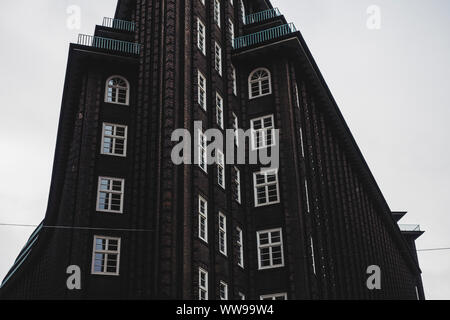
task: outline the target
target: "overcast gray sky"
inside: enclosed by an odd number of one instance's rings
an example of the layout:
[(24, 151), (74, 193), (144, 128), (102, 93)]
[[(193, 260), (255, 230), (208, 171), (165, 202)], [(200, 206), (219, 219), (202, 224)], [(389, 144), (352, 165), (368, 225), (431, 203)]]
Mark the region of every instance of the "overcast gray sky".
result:
[[(392, 210), (409, 210), (403, 223), (419, 223), (426, 232), (417, 242), (418, 249), (450, 247), (449, 217), (446, 202), (450, 194), (450, 155), (448, 149), (450, 109), (448, 103), (450, 64), (450, 0), (272, 0), (273, 6), (278, 6), (290, 22), (294, 22), (305, 38), (331, 90)], [(104, 16), (113, 16), (117, 0), (16, 0), (0, 2), (0, 98), (0, 223), (38, 224), (45, 216), (69, 42), (75, 41), (78, 33), (92, 34), (95, 24), (101, 23)], [(450, 251), (419, 252), (427, 299), (450, 299)], [(0, 279), (5, 275), (33, 229), (17, 227), (0, 226)], [(67, 9), (71, 4), (81, 7), (81, 30), (72, 30), (67, 27)], [(367, 27), (367, 9), (374, 4), (381, 10), (381, 28), (373, 30)]]

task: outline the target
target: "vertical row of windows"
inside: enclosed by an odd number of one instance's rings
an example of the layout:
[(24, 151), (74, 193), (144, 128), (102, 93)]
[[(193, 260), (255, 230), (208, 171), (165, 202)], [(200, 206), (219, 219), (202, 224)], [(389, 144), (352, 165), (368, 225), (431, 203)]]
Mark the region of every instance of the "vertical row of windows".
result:
[[(121, 239), (119, 238), (95, 235), (93, 242), (92, 265), (91, 273), (97, 275), (119, 275), (120, 257)], [(96, 210), (98, 212), (123, 214), (124, 208), (125, 180), (121, 178), (107, 177), (99, 177), (98, 180)], [(122, 157), (126, 157), (127, 151), (128, 128), (126, 125), (103, 122), (102, 127), (102, 136), (101, 141), (100, 154), (109, 156)], [(130, 86), (128, 80), (120, 76), (112, 76), (106, 80), (105, 93), (105, 103), (121, 105), (129, 105), (130, 101)]]

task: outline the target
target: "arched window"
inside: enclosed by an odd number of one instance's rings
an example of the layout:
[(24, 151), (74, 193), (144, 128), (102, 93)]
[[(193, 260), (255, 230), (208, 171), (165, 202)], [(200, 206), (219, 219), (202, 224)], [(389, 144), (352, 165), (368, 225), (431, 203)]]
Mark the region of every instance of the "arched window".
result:
[(249, 77), (249, 96), (251, 100), (255, 98), (264, 96), (269, 95), (272, 93), (271, 79), (271, 75), (269, 70), (265, 68), (258, 68), (251, 73)]
[(107, 80), (106, 85), (105, 102), (112, 103), (116, 104), (129, 105), (129, 92), (130, 88), (129, 83), (125, 78), (118, 76), (112, 76)]

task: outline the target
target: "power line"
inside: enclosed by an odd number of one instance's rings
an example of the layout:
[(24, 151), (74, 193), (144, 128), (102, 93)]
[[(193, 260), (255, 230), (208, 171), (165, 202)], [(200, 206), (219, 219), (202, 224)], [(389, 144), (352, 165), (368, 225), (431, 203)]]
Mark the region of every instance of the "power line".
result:
[[(74, 230), (95, 231), (113, 231), (134, 232), (152, 232), (155, 230), (145, 229), (137, 229), (115, 228), (103, 228), (87, 227), (65, 226), (48, 226), (44, 225), (43, 228), (50, 229)], [(31, 227), (36, 228), (40, 225), (22, 224), (14, 224), (0, 223), (0, 226), (21, 227)]]
[[(105, 228), (85, 227), (63, 226), (45, 226), (44, 224), (43, 228), (50, 229), (57, 229), (68, 230), (72, 229), (76, 230), (93, 231), (108, 231), (129, 232), (152, 232), (155, 230), (147, 229), (137, 229), (115, 228)], [(450, 247), (435, 247), (437, 248), (418, 249), (415, 251), (419, 252), (442, 251), (446, 251), (450, 250)], [(18, 224), (0, 223), (0, 226), (21, 227), (31, 227), (36, 228), (40, 225), (22, 224)]]
[(449, 248), (434, 248), (422, 249), (418, 249), (417, 252), (435, 251), (441, 251), (450, 250), (450, 246)]

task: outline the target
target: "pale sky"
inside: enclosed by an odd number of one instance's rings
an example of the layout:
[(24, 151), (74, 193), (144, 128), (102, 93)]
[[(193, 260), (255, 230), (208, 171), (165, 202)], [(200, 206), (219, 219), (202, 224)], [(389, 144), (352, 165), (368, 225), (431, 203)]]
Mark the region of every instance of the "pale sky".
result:
[[(289, 22), (294, 22), (303, 35), (392, 210), (405, 210), (410, 211), (402, 223), (420, 224), (425, 233), (417, 242), (418, 249), (450, 247), (450, 218), (447, 214), (446, 200), (450, 193), (450, 154), (447, 149), (450, 132), (447, 122), (450, 117), (448, 102), (450, 63), (450, 1), (443, 0), (272, 0), (273, 5), (280, 8)], [(69, 43), (75, 41), (78, 33), (92, 34), (96, 23), (100, 25), (104, 16), (113, 16), (117, 0), (17, 0), (0, 2), (0, 72), (0, 151), (0, 223), (37, 224), (41, 222), (46, 210)], [(426, 295), (427, 299), (450, 299), (450, 251), (419, 252)], [(33, 229), (0, 225), (0, 279), (4, 277)], [(67, 27), (67, 9), (71, 4), (81, 7), (81, 30), (72, 30)], [(381, 9), (381, 28), (373, 31), (367, 28), (367, 8), (375, 4)]]

